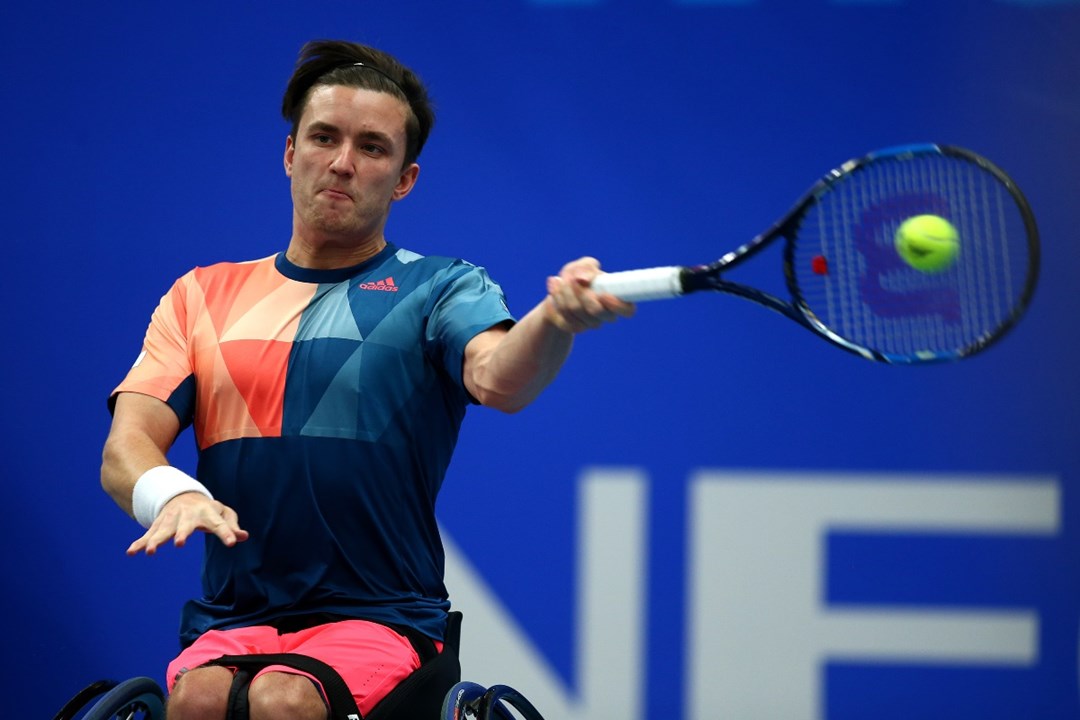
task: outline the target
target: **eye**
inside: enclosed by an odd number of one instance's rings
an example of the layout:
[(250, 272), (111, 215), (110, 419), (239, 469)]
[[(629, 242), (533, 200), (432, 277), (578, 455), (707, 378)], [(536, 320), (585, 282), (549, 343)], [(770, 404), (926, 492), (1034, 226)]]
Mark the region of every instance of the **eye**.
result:
[(333, 142), (333, 138), (330, 135), (323, 133), (312, 136), (312, 140), (319, 145), (329, 145)]
[(371, 143), (367, 143), (360, 146), (362, 151), (369, 154), (374, 155), (382, 155), (386, 153), (385, 149), (379, 145)]

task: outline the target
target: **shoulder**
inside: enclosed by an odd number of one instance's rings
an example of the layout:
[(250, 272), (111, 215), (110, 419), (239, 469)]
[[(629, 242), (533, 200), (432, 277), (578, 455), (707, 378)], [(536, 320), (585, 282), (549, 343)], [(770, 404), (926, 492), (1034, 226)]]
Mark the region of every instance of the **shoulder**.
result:
[(253, 287), (252, 282), (266, 286), (262, 290), (269, 292), (282, 283), (274, 271), (274, 256), (267, 258), (242, 262), (221, 262), (205, 266), (195, 266), (174, 281), (170, 289), (163, 298), (163, 302), (179, 307), (182, 306), (192, 308), (205, 307), (208, 303), (215, 302), (212, 298), (233, 298), (245, 288), (249, 289)]
[(402, 248), (396, 248), (391, 261), (398, 266), (399, 272), (413, 274), (416, 279), (432, 282), (435, 288), (443, 287), (472, 279), (487, 278), (487, 273), (484, 268), (461, 258), (443, 255), (424, 255)]
[(461, 265), (470, 266), (471, 264), (459, 258), (441, 255), (425, 255), (403, 248), (394, 248), (392, 260), (398, 264), (407, 267), (430, 272), (434, 272)]
[(205, 287), (217, 284), (239, 281), (245, 281), (253, 276), (272, 274), (276, 254), (268, 257), (245, 261), (223, 261), (208, 265), (198, 265), (193, 267), (176, 280), (175, 286), (189, 287), (195, 285)]
[(257, 259), (244, 261), (220, 261), (206, 266), (198, 265), (187, 272), (183, 277), (213, 277), (228, 276), (238, 274), (248, 274), (259, 269), (268, 267), (273, 268), (277, 254)]

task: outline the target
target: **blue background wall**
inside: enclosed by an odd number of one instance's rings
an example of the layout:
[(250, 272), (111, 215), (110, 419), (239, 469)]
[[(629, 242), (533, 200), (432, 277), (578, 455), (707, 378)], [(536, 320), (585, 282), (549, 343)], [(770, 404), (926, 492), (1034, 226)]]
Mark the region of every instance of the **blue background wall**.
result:
[[(418, 253), (458, 254), (486, 267), (506, 288), (512, 309), (522, 314), (543, 296), (544, 278), (572, 258), (594, 254), (609, 269), (705, 261), (762, 230), (827, 169), (877, 147), (915, 141), (957, 143), (988, 155), (1015, 177), (1036, 209), (1044, 237), (1045, 269), (1031, 314), (1000, 346), (963, 364), (927, 368), (883, 368), (838, 351), (770, 312), (731, 298), (698, 297), (640, 307), (637, 318), (581, 338), (562, 377), (532, 408), (514, 417), (473, 409), (440, 505), (444, 525), (557, 675), (574, 687), (576, 495), (584, 467), (636, 467), (648, 477), (648, 550), (645, 574), (647, 709), (690, 717), (686, 688), (689, 482), (698, 470), (1045, 477), (1061, 491), (1057, 529), (1040, 538), (874, 537), (836, 536), (829, 591), (836, 599), (1027, 608), (1038, 614), (1038, 657), (1024, 669), (944, 671), (934, 666), (828, 665), (822, 718), (905, 717), (1079, 718), (1077, 647), (1080, 610), (1080, 452), (1080, 333), (1073, 310), (1080, 262), (1080, 3), (991, 0), (768, 0), (729, 2), (659, 0), (289, 3), (83, 3), (43, 0), (0, 9), (4, 236), (0, 291), (7, 314), (3, 355), (5, 479), (3, 616), (6, 717), (48, 717), (80, 686), (99, 676), (160, 675), (175, 649), (176, 614), (184, 597), (197, 590), (197, 549), (131, 559), (122, 552), (139, 531), (98, 489), (100, 447), (109, 426), (104, 399), (136, 356), (150, 311), (173, 279), (195, 264), (262, 257), (285, 247), (290, 221), (288, 186), (280, 164), (287, 128), (276, 112), (299, 45), (314, 37), (346, 37), (393, 51), (426, 78), (440, 112), (415, 193), (395, 209), (388, 235)], [(742, 275), (750, 283), (773, 283), (779, 271), (766, 260)], [(189, 437), (172, 456), (176, 465), (194, 467)]]

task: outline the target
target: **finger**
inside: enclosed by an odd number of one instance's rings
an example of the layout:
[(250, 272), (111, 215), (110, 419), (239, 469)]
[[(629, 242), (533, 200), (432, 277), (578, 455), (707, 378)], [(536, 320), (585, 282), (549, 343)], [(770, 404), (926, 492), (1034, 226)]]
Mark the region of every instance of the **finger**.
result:
[(566, 332), (577, 333), (590, 328), (593, 323), (590, 313), (583, 307), (581, 301), (571, 293), (567, 293), (563, 288), (549, 296), (548, 300), (551, 310), (549, 316), (559, 328)]
[(621, 300), (615, 296), (605, 293), (598, 296), (600, 301), (606, 308), (617, 316), (627, 318), (632, 317), (636, 312), (636, 304)]
[[(586, 283), (574, 278), (553, 277), (548, 279), (548, 288), (554, 311), (557, 316), (556, 323), (561, 329), (575, 333), (599, 327), (604, 323), (613, 321), (617, 316)], [(614, 302), (618, 303), (617, 299), (611, 298)]]
[(562, 287), (565, 282), (563, 279), (557, 276), (549, 276), (546, 280), (546, 290), (549, 296), (554, 296), (561, 292)]
[(149, 556), (155, 555), (159, 547), (173, 537), (175, 533), (175, 524), (172, 518), (163, 518), (159, 517), (144, 536), (145, 540), (144, 552)]
[(197, 526), (192, 528), (192, 532), (196, 529), (200, 529), (214, 535), (227, 547), (233, 547), (236, 543), (247, 539), (248, 533), (239, 527), (237, 513), (231, 508), (215, 500), (211, 509), (206, 510), (203, 516), (204, 521)]
[(555, 276), (549, 276), (545, 285), (549, 296), (545, 299), (545, 316), (561, 331), (572, 334), (576, 331), (563, 308), (566, 302), (565, 295), (565, 282), (562, 278)]
[(611, 322), (618, 318), (616, 309), (621, 309), (624, 304), (616, 298), (608, 296), (603, 296), (592, 290), (590, 284), (573, 287), (574, 298), (569, 307), (581, 321), (591, 328), (598, 327), (604, 323)]
[(603, 312), (604, 308), (599, 299), (599, 295), (591, 289), (591, 276), (581, 276), (572, 274), (568, 277), (557, 277), (554, 286), (556, 298), (560, 301), (562, 308), (570, 312), (576, 312), (582, 310), (589, 314), (595, 314)]
[(130, 544), (126, 551), (126, 555), (133, 556), (145, 550), (147, 543), (147, 537), (148, 533), (145, 533)]
[(219, 539), (222, 543), (228, 547), (235, 545), (237, 541), (236, 536), (229, 524), (219, 513), (211, 522), (207, 530)]
[(195, 530), (199, 527), (200, 523), (189, 517), (184, 516), (180, 518), (177, 524), (176, 529), (172, 537), (174, 546), (179, 547), (184, 547), (188, 539)]
[(568, 276), (587, 284), (591, 282), (600, 271), (600, 262), (595, 258), (586, 256), (579, 259), (568, 264), (564, 267), (564, 273)]
[[(589, 297), (595, 298), (598, 303), (603, 307), (603, 310), (613, 313), (614, 317), (605, 317), (605, 320), (613, 320), (619, 317), (632, 317), (636, 311), (636, 304), (625, 301), (610, 293), (606, 292), (600, 292), (592, 289), (592, 284), (599, 275), (603, 274), (596, 265), (596, 273), (590, 276), (588, 284), (590, 293)], [(599, 312), (594, 309), (593, 312)]]
[(239, 519), (237, 514), (231, 507), (223, 506), (222, 516), (235, 537), (236, 542), (241, 542), (247, 539), (249, 535), (247, 531), (242, 529), (239, 524)]
[(173, 536), (173, 544), (177, 547), (184, 547), (189, 538), (197, 531), (203, 531), (216, 535), (227, 544), (232, 544), (236, 541), (221, 514), (224, 505), (216, 502), (202, 506), (195, 512), (180, 513)]

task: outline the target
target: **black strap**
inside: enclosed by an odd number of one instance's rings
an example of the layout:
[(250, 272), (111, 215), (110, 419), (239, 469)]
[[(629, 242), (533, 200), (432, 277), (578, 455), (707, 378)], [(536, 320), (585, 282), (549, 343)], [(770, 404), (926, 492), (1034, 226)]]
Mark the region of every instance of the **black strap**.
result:
[(447, 692), (462, 678), (458, 654), (462, 616), (459, 611), (449, 613), (442, 652), (405, 678), (387, 695), (371, 709), (366, 720), (412, 720), (441, 717), (442, 704)]
[[(270, 665), (283, 665), (310, 674), (321, 683), (329, 709), (329, 720), (364, 720), (346, 683), (332, 666), (311, 657), (294, 653), (221, 656), (206, 665), (233, 667), (237, 670), (230, 692), (228, 720), (248, 720), (247, 694), (251, 680), (258, 671)], [(414, 628), (387, 624), (393, 630), (409, 640), (420, 660), (422, 666), (403, 681), (373, 709), (374, 717), (393, 716), (397, 710), (406, 709), (403, 718), (418, 714), (408, 711), (409, 703), (419, 702), (413, 696), (416, 690), (433, 685), (436, 705), (440, 703), (446, 690), (461, 678), (457, 653), (460, 637), (461, 612), (449, 613), (443, 653), (438, 651), (432, 639)], [(352, 618), (320, 613), (312, 615), (291, 616), (268, 623), (282, 633), (292, 633), (314, 626)], [(439, 710), (433, 705), (435, 714)]]
[(390, 625), (385, 625), (400, 635), (406, 638), (415, 650), (422, 665), (437, 657), (439, 654), (433, 639), (416, 629), (408, 626)]
[(227, 702), (226, 720), (249, 720), (248, 692), (254, 674), (249, 670), (239, 668), (234, 674)]
[(243, 698), (237, 702), (243, 705), (244, 715), (236, 716), (230, 715), (230, 720), (246, 720), (247, 690), (253, 675), (261, 669), (270, 665), (284, 665), (312, 675), (321, 683), (329, 707), (331, 720), (363, 720), (351, 692), (344, 680), (331, 666), (317, 659), (303, 655), (291, 653), (281, 654), (264, 654), (223, 656), (207, 663), (207, 665), (217, 665), (237, 668), (237, 677), (244, 673), (248, 674), (246, 680), (238, 684), (235, 680), (230, 693), (229, 706), (232, 713), (234, 699)]

